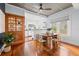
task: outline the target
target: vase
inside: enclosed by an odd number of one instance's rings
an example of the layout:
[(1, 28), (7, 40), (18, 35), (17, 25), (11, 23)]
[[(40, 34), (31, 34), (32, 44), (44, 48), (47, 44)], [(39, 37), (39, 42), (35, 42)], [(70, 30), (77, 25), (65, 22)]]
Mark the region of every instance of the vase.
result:
[(4, 52), (10, 52), (11, 50), (11, 46), (6, 47), (4, 48)]

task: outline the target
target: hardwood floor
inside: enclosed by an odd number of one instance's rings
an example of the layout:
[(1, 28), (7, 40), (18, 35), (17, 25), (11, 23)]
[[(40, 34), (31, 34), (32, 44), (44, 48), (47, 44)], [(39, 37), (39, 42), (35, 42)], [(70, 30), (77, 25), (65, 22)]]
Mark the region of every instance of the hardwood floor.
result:
[[(27, 43), (25, 43), (26, 47), (25, 45), (25, 51), (26, 51), (28, 51), (28, 55), (37, 56), (79, 56), (79, 48), (77, 47), (76, 47), (62, 43), (61, 44), (61, 45), (58, 49), (54, 51), (51, 49), (50, 49), (47, 47), (42, 46), (42, 44), (37, 41), (31, 41)], [(25, 56), (27, 53), (25, 52)], [(29, 50), (27, 50), (27, 49), (28, 49)]]
[(50, 49), (47, 47), (42, 45), (42, 43), (41, 43), (36, 40), (31, 40), (33, 41), (30, 41), (23, 43), (20, 44), (15, 46), (12, 46), (12, 52), (11, 50), (9, 54), (9, 52), (7, 53), (2, 53), (2, 55), (6, 55), (9, 56), (7, 55), (16, 56), (79, 56), (79, 48), (74, 46), (69, 45), (62, 43), (61, 44), (59, 48), (55, 50), (51, 49)]
[(70, 45), (63, 43), (65, 44), (61, 44), (61, 46), (62, 46), (69, 50), (70, 54), (69, 52), (69, 55), (73, 56), (71, 55), (75, 56), (79, 56), (79, 47), (77, 47)]

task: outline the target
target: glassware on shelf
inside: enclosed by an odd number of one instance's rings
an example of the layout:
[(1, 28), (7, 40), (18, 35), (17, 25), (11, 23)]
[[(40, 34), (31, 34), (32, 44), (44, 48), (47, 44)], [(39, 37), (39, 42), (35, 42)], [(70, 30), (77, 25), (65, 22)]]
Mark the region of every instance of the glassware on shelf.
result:
[(17, 19), (17, 31), (21, 31), (22, 24), (21, 19)]
[(21, 27), (23, 26), (19, 25), (17, 27), (17, 31), (21, 31)]

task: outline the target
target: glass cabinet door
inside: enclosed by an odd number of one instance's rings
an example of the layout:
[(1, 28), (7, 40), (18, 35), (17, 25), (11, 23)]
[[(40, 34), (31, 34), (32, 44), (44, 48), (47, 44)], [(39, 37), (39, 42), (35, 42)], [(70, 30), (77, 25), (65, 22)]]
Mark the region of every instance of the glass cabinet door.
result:
[(22, 31), (22, 19), (21, 18), (17, 18), (17, 31)]
[(16, 21), (15, 23), (15, 17), (10, 17), (12, 16), (8, 17), (8, 31), (15, 31), (16, 25), (15, 26)]

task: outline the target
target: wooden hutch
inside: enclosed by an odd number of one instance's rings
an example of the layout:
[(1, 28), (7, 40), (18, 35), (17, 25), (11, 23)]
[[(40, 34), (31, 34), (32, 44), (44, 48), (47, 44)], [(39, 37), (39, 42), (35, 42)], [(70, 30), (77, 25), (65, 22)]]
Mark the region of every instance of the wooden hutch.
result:
[(24, 36), (25, 32), (24, 34), (24, 16), (21, 16), (13, 14), (6, 13), (5, 16), (5, 32), (9, 32), (13, 33), (16, 39), (15, 40), (13, 43), (13, 45), (15, 45), (21, 43), (25, 41), (24, 38), (25, 34)]

